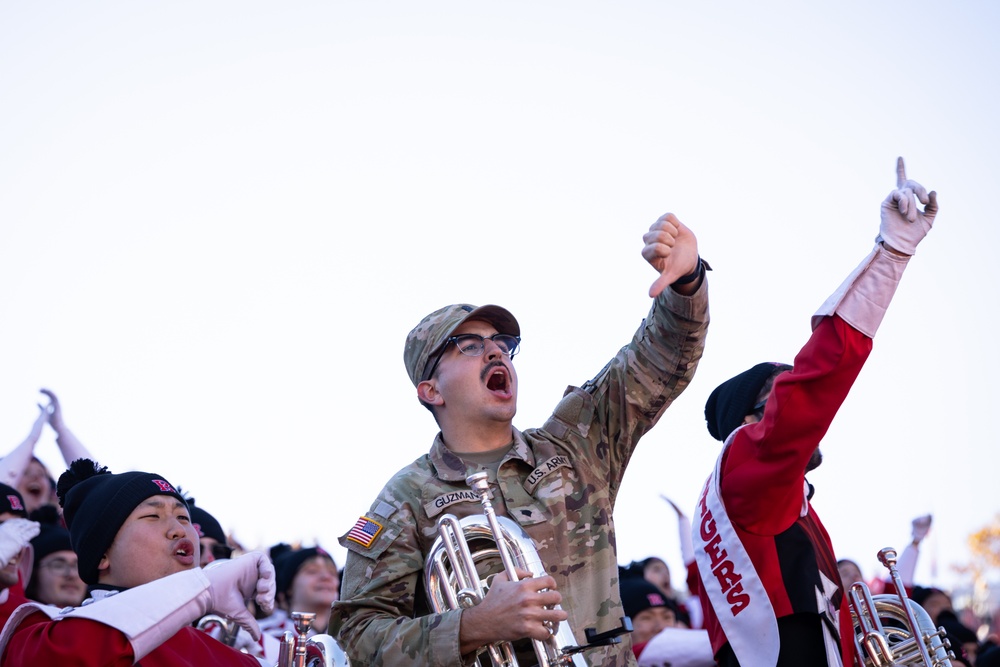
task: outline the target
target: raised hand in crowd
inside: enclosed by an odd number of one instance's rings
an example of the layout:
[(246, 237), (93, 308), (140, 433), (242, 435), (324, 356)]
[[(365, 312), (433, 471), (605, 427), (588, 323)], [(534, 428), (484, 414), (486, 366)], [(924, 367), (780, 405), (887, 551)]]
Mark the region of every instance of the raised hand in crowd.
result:
[(61, 404), (55, 393), (48, 389), (44, 388), (39, 391), (48, 397), (49, 403), (46, 409), (48, 416), (48, 422), (56, 434), (56, 441), (63, 455), (64, 460), (68, 466), (75, 460), (83, 458), (92, 459), (91, 454), (70, 429), (66, 426), (62, 411)]
[(698, 285), (702, 264), (699, 257), (696, 236), (672, 213), (666, 213), (657, 220), (643, 237), (644, 245), (642, 255), (660, 274), (649, 290), (649, 296), (655, 298), (668, 286), (672, 286), (683, 294), (693, 294)]
[(0, 522), (0, 568), (5, 567), (29, 545), (32, 539), (39, 534), (40, 528), (39, 523), (25, 518), (12, 518)]

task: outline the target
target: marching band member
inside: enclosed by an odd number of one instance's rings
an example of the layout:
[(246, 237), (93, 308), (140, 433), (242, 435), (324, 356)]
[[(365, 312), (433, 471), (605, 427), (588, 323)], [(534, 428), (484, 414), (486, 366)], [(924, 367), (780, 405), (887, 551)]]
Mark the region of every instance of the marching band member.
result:
[(171, 666), (260, 666), (258, 659), (234, 650), (191, 626), (192, 622), (210, 612), (236, 621), (257, 639), (261, 634), (246, 605), (251, 598), (268, 611), (273, 603), (274, 571), (265, 555), (253, 553), (203, 569), (199, 568), (198, 539), (183, 498), (168, 481), (156, 474), (141, 472), (113, 474), (88, 459), (79, 459), (60, 477), (57, 490), (78, 559), (80, 577), (90, 586), (90, 597), (81, 607), (61, 609), (35, 603), (21, 605), (0, 634), (0, 666), (77, 664), (81, 667), (141, 663), (144, 667)]
[(55, 481), (44, 464), (34, 454), (34, 449), (40, 437), (45, 423), (49, 424), (56, 433), (56, 441), (67, 466), (73, 461), (79, 458), (91, 458), (89, 452), (66, 426), (62, 416), (61, 407), (58, 399), (52, 391), (43, 388), (39, 391), (49, 399), (48, 406), (38, 405), (40, 411), (27, 438), (19, 445), (0, 459), (0, 481), (18, 489), (28, 514), (45, 505), (56, 505)]
[(705, 414), (710, 434), (725, 443), (713, 473), (707, 482), (694, 516), (693, 543), (702, 585), (700, 592), (706, 625), (720, 667), (835, 666), (852, 663), (854, 633), (830, 538), (809, 502), (812, 491), (804, 476), (821, 462), (819, 444), (871, 351), (873, 339), (908, 261), (931, 226), (938, 209), (936, 195), (906, 177), (902, 157), (897, 161), (897, 186), (881, 204), (881, 225), (874, 249), (813, 317), (813, 334), (791, 365), (761, 363), (718, 386), (708, 398)]
[(621, 595), (625, 613), (633, 620), (632, 645), (639, 667), (714, 667), (715, 663), (707, 633), (701, 629), (692, 629), (685, 627), (679, 622), (679, 606), (663, 593), (661, 589), (644, 578), (624, 569), (620, 584)]
[[(421, 403), (430, 410), (441, 429), (429, 452), (394, 476), (341, 542), (348, 550), (340, 601), (334, 605), (329, 629), (353, 661), (368, 665), (459, 665), (486, 644), (529, 638), (544, 641), (550, 637), (550, 622), (568, 622), (579, 644), (585, 644), (584, 629), (608, 632), (618, 627), (623, 613), (617, 585), (617, 557), (611, 512), (625, 469), (638, 441), (689, 384), (702, 353), (709, 319), (705, 271), (694, 235), (671, 213), (656, 221), (644, 236), (643, 257), (661, 274), (650, 290), (654, 305), (631, 341), (590, 382), (569, 388), (543, 427), (521, 431), (513, 427), (519, 383), (512, 360), (520, 340), (520, 324), (507, 310), (497, 306), (449, 305), (426, 316), (406, 337), (404, 364)], [(500, 575), (481, 603), (468, 609), (431, 613), (422, 583), (426, 557), (436, 537), (435, 521), (445, 512), (460, 517), (483, 513), (479, 498), (466, 484), (467, 475), (487, 470), (496, 512), (517, 522), (529, 534), (549, 575), (512, 582)], [(592, 665), (622, 665), (635, 663), (628, 641), (585, 654)], [(586, 335), (585, 324), (575, 324), (565, 335)]]
[(57, 506), (44, 505), (31, 514), (30, 518), (39, 523), (40, 533), (31, 541), (34, 553), (32, 574), (25, 591), (27, 597), (32, 600), (58, 607), (79, 606), (86, 597), (86, 585), (79, 577), (77, 566), (77, 556), (72, 549), (70, 533), (62, 524)]
[(31, 576), (32, 555), (31, 540), (38, 535), (40, 528), (39, 524), (26, 518), (27, 514), (22, 497), (16, 489), (6, 484), (0, 483), (0, 627), (21, 604), (28, 602), (24, 592), (25, 583)]
[(261, 631), (279, 639), (288, 631), (296, 631), (291, 616), (291, 612), (305, 612), (315, 614), (309, 636), (326, 631), (332, 603), (337, 599), (339, 591), (339, 573), (331, 555), (321, 547), (317, 546), (294, 549), (285, 543), (271, 548), (270, 553), (276, 574), (276, 587), (275, 610), (270, 616), (259, 620)]

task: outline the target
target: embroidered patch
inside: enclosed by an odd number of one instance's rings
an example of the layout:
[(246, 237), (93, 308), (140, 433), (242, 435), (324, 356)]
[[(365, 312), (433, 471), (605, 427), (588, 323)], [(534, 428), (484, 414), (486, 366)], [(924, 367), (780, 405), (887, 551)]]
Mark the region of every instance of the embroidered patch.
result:
[[(458, 491), (445, 493), (438, 496), (424, 505), (424, 510), (429, 518), (432, 518), (439, 514), (445, 509), (457, 503), (466, 502), (472, 502), (477, 503), (481, 502), (480, 496), (477, 492), (470, 490), (462, 490)], [(493, 498), (493, 491), (491, 487), (489, 493), (489, 497)]]
[(382, 531), (383, 526), (377, 522), (362, 516), (357, 522), (347, 535), (347, 539), (355, 542), (367, 548), (371, 546), (377, 536)]
[(524, 489), (533, 494), (534, 489), (543, 478), (558, 469), (571, 466), (568, 456), (553, 456), (534, 469), (528, 476), (524, 484)]

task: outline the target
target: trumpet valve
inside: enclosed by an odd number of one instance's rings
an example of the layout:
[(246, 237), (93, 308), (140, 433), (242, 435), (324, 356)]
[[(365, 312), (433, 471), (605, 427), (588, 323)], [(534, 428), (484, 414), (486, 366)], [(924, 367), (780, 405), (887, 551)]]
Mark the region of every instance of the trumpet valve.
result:
[(459, 606), (464, 609), (470, 608), (476, 605), (480, 600), (480, 592), (467, 588), (463, 588), (456, 593)]

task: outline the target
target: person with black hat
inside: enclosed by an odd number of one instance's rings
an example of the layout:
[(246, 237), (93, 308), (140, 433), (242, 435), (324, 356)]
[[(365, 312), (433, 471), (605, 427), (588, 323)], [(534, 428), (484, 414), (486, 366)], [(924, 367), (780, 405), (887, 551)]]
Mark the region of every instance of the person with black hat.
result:
[(72, 548), (70, 533), (62, 524), (60, 515), (54, 506), (45, 505), (31, 513), (30, 518), (39, 523), (40, 532), (31, 542), (34, 553), (32, 574), (25, 592), (27, 597), (32, 600), (61, 608), (79, 606), (86, 597), (87, 590), (86, 585), (79, 577), (76, 554)]
[(39, 532), (40, 528), (37, 522), (28, 520), (22, 497), (16, 489), (6, 484), (0, 483), (0, 627), (19, 606), (28, 601), (24, 593), (25, 582), (30, 579), (32, 566), (32, 551), (30, 542)]
[(708, 479), (696, 508), (692, 538), (702, 586), (700, 592), (706, 625), (720, 666), (836, 666), (853, 664), (853, 629), (830, 538), (810, 504), (811, 488), (804, 476), (822, 461), (819, 445), (869, 355), (874, 337), (908, 261), (930, 228), (938, 210), (936, 194), (906, 178), (903, 159), (897, 159), (897, 185), (882, 203), (880, 229), (874, 249), (822, 306), (813, 318), (813, 334), (791, 366), (769, 362), (758, 364), (718, 386), (706, 402), (705, 416), (710, 434), (725, 443), (712, 475)]
[(977, 665), (977, 655), (980, 648), (979, 638), (974, 630), (963, 624), (953, 606), (951, 595), (942, 589), (935, 587), (914, 586), (910, 599), (921, 606), (927, 613), (935, 627), (943, 627), (955, 657), (953, 663), (968, 666)]
[[(587, 627), (603, 633), (618, 630), (622, 612), (617, 584), (617, 558), (612, 511), (627, 465), (641, 437), (649, 431), (690, 382), (702, 355), (709, 320), (705, 265), (699, 258), (695, 235), (671, 213), (661, 216), (644, 236), (642, 255), (659, 274), (649, 291), (654, 304), (633, 337), (591, 381), (569, 387), (542, 428), (514, 429), (519, 383), (513, 360), (519, 348), (521, 328), (511, 312), (497, 305), (450, 304), (425, 316), (407, 336), (402, 358), (418, 399), (432, 414), (440, 430), (429, 451), (394, 476), (340, 542), (348, 551), (340, 600), (334, 606), (329, 629), (352, 659), (371, 665), (461, 665), (485, 646), (497, 642), (550, 639), (557, 624), (565, 622), (577, 645), (585, 645)], [(425, 565), (437, 535), (436, 521), (446, 513), (459, 518), (483, 514), (483, 506), (466, 481), (471, 474), (486, 472), (495, 512), (518, 523), (530, 537), (546, 570), (516, 582), (498, 576), (481, 602), (470, 608), (433, 611), (422, 583)], [(627, 641), (592, 650), (584, 658), (592, 664), (625, 664), (633, 658)], [(586, 337), (586, 321), (567, 329), (565, 336)], [(494, 248), (483, 255), (499, 262), (502, 251)], [(535, 658), (529, 645), (526, 657)]]
[(217, 560), (228, 559), (233, 555), (233, 549), (228, 544), (228, 539), (219, 521), (211, 514), (196, 504), (195, 498), (186, 497), (192, 523), (198, 535), (201, 556), (199, 564), (203, 567)]
[(259, 628), (246, 607), (250, 598), (267, 610), (273, 605), (274, 571), (264, 554), (254, 553), (204, 569), (198, 568), (198, 541), (183, 497), (160, 475), (138, 471), (115, 474), (85, 458), (75, 461), (58, 481), (58, 493), (78, 561), (80, 576), (89, 586), (90, 598), (80, 607), (64, 610), (34, 602), (20, 606), (0, 634), (0, 666), (73, 664), (84, 667), (142, 661), (143, 666), (209, 665), (259, 667), (257, 659), (237, 651), (193, 628), (190, 623), (210, 612), (235, 621), (259, 639)]
[(260, 621), (261, 631), (279, 639), (287, 632), (295, 630), (290, 616), (291, 612), (306, 612), (316, 614), (309, 635), (325, 632), (327, 627), (333, 602), (337, 600), (339, 591), (339, 573), (332, 556), (320, 546), (294, 548), (284, 543), (271, 547), (270, 554), (276, 573), (275, 613)]
[(620, 580), (619, 585), (624, 612), (631, 620), (633, 628), (631, 635), (633, 653), (639, 665), (682, 667), (709, 667), (715, 664), (707, 634), (704, 630), (686, 628), (678, 622), (680, 609), (675, 602), (663, 594), (659, 587), (648, 581), (640, 574), (627, 568), (620, 568)]

